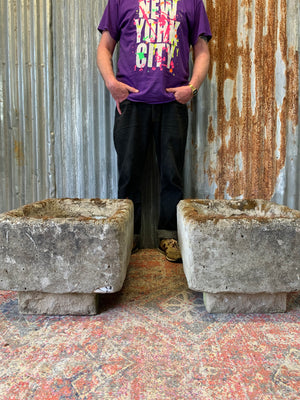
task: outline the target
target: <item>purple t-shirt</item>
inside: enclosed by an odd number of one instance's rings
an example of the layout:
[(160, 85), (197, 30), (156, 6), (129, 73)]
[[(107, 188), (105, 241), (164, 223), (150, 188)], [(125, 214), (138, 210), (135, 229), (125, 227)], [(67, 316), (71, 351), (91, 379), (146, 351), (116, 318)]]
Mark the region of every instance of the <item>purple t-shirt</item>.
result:
[(109, 0), (98, 28), (100, 32), (107, 30), (115, 41), (120, 42), (120, 49), (118, 62), (117, 79), (122, 82), (138, 89), (140, 93), (129, 93), (128, 100), (156, 104), (174, 101), (174, 93), (166, 93), (166, 88), (176, 87), (188, 84), (189, 72), (189, 56), (190, 46), (196, 43), (200, 35), (206, 36), (208, 40), (212, 37), (206, 12), (202, 0)]

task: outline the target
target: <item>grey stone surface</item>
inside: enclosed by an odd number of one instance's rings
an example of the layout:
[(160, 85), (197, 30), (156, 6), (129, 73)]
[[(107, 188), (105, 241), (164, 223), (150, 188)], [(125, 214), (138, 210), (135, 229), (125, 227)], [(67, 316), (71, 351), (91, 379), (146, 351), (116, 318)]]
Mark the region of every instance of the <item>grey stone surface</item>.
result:
[(36, 292), (18, 292), (19, 311), (23, 314), (35, 314), (58, 315), (92, 315), (97, 314), (98, 311), (99, 295), (95, 294), (82, 294), (78, 293), (56, 294)]
[(48, 293), (110, 293), (118, 291), (122, 288), (130, 258), (133, 236), (133, 203), (129, 200), (71, 199), (50, 199), (37, 202), (0, 215), (0, 290), (33, 291)]
[(203, 295), (204, 302), (206, 309), (209, 313), (271, 313), (284, 312), (286, 311), (287, 297), (287, 293), (278, 293), (274, 294), (264, 293), (249, 294), (233, 293), (208, 293), (204, 292)]
[(241, 293), (276, 293), (300, 291), (300, 212), (274, 203), (262, 200), (243, 200), (239, 201), (213, 200), (184, 200), (179, 203), (177, 211), (178, 219), (178, 235), (183, 261), (183, 265), (189, 288), (193, 290), (214, 293), (226, 292)]

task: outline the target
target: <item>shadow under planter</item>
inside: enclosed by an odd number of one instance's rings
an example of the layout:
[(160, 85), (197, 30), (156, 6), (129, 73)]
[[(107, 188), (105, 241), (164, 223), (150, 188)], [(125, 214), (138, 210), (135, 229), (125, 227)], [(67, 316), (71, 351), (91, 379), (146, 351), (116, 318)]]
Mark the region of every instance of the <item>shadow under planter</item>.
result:
[(133, 237), (133, 203), (129, 200), (75, 199), (49, 199), (33, 203), (12, 211), (0, 214), (0, 290), (18, 291), (20, 312), (30, 314), (92, 315), (98, 312), (99, 293), (115, 293), (122, 288), (130, 259)]
[(179, 242), (181, 249), (184, 269), (189, 288), (196, 291), (204, 292), (204, 302), (208, 312), (216, 313), (220, 312), (249, 313), (286, 312), (287, 293), (300, 291), (300, 212), (268, 201), (260, 200), (181, 200), (177, 208)]

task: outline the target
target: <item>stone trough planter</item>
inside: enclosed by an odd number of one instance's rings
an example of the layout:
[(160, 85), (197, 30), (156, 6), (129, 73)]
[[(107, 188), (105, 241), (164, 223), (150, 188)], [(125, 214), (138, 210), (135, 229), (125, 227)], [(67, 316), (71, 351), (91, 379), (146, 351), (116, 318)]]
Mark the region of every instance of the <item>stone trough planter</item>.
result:
[(33, 203), (12, 211), (0, 214), (0, 290), (18, 291), (20, 312), (34, 314), (76, 314), (81, 315), (97, 313), (99, 293), (112, 293), (120, 290), (125, 279), (130, 257), (133, 237), (133, 203), (129, 200), (71, 199), (50, 199)]
[(182, 200), (177, 207), (179, 244), (181, 248), (184, 269), (189, 288), (204, 293), (204, 302), (208, 312), (264, 313), (269, 312), (286, 312), (286, 305), (287, 293), (300, 291), (300, 212), (268, 201), (258, 200), (243, 200), (239, 201), (219, 200)]

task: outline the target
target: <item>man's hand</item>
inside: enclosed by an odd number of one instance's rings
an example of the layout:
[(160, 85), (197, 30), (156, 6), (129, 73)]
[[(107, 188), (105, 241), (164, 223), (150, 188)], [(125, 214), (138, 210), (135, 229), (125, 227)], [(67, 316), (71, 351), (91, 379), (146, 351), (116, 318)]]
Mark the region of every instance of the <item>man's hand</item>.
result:
[(120, 106), (120, 102), (124, 101), (128, 96), (130, 92), (138, 93), (138, 90), (123, 83), (117, 80), (115, 76), (113, 71), (112, 60), (113, 53), (117, 42), (113, 39), (108, 31), (104, 31), (98, 46), (97, 53), (97, 63), (98, 67), (108, 89), (116, 102), (117, 109), (120, 115), (121, 113)]
[(193, 96), (192, 90), (190, 86), (183, 86), (179, 87), (173, 88), (168, 88), (165, 90), (169, 93), (174, 93), (175, 98), (179, 103), (184, 104), (188, 103), (192, 98)]
[(113, 82), (108, 84), (107, 86), (112, 96), (116, 102), (116, 106), (119, 113), (120, 114), (121, 114), (120, 103), (125, 100), (126, 100), (130, 92), (135, 93), (139, 92), (137, 89), (123, 83), (115, 79), (114, 80)]
[[(194, 61), (193, 72), (190, 82), (190, 84), (199, 89), (207, 74), (209, 66), (210, 58), (209, 50), (207, 42), (203, 38), (199, 37), (193, 48)], [(181, 86), (181, 87), (165, 89), (170, 93), (174, 93), (176, 100), (180, 103), (184, 104), (191, 100), (193, 96), (193, 92), (190, 86)]]

